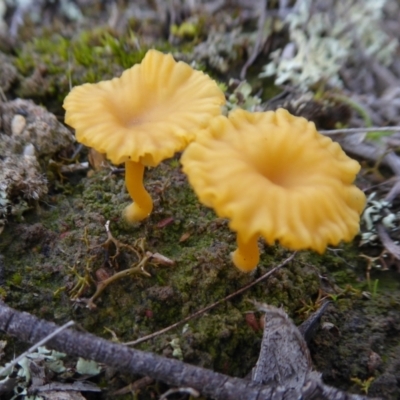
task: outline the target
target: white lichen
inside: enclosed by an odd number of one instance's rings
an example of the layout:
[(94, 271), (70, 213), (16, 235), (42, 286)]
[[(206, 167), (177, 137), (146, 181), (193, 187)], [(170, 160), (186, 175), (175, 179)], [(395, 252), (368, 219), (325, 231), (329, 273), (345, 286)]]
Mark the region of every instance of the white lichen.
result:
[(228, 73), (234, 63), (242, 57), (242, 54), (246, 48), (254, 45), (254, 35), (245, 34), (240, 27), (225, 31), (219, 32), (221, 31), (212, 30), (209, 34), (206, 41), (201, 43), (194, 48), (194, 59), (202, 62), (206, 62), (210, 67), (223, 74)]
[(397, 227), (400, 220), (400, 214), (391, 211), (392, 204), (383, 199), (376, 199), (376, 193), (374, 192), (368, 197), (366, 206), (361, 217), (361, 236), (360, 247), (367, 244), (372, 245), (377, 245), (379, 242), (379, 237), (377, 231), (378, 224), (382, 224), (385, 229), (389, 232), (393, 232), (398, 229)]
[(361, 63), (363, 58), (371, 58), (384, 65), (388, 65), (392, 60), (398, 45), (397, 41), (388, 37), (382, 28), (383, 18), (383, 10), (386, 0), (343, 0), (339, 1), (305, 0), (298, 0), (292, 12), (288, 14), (285, 20), (289, 30), (290, 41), (283, 49), (279, 49), (271, 54), (271, 62), (264, 67), (260, 77), (276, 76), (275, 84), (289, 83), (305, 90), (321, 82), (325, 82), (339, 88), (343, 84), (338, 73), (346, 63)]
[(262, 111), (261, 104), (261, 97), (252, 94), (253, 90), (251, 86), (248, 82), (231, 79), (228, 84), (224, 91), (226, 92), (227, 96), (227, 101), (223, 109), (223, 114), (228, 114), (232, 109), (240, 108), (251, 112)]

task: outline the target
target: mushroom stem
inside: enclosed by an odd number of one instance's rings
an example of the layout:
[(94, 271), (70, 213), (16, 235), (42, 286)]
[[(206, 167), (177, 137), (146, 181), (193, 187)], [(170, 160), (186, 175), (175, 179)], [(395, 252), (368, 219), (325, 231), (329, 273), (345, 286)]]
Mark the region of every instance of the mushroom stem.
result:
[(231, 253), (232, 260), (235, 265), (239, 269), (244, 272), (249, 272), (255, 269), (259, 261), (258, 236), (256, 235), (252, 236), (249, 240), (245, 241), (242, 236), (238, 232), (237, 237), (237, 243), (238, 247), (235, 251)]
[(137, 222), (146, 218), (151, 212), (153, 207), (153, 203), (151, 197), (144, 187), (143, 185), (144, 165), (139, 162), (127, 161), (125, 163), (125, 184), (130, 195), (134, 202), (125, 208), (124, 213), (126, 220), (130, 222)]

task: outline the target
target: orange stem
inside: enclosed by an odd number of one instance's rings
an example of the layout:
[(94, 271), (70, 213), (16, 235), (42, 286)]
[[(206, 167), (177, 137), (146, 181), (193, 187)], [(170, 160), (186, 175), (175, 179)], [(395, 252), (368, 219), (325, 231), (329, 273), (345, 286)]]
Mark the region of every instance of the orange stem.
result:
[(244, 272), (249, 272), (255, 269), (259, 261), (258, 236), (256, 235), (245, 241), (238, 232), (237, 237), (237, 243), (238, 247), (231, 255), (233, 262), (237, 268)]
[(125, 164), (125, 183), (129, 194), (134, 202), (125, 208), (124, 215), (129, 222), (137, 222), (146, 218), (152, 212), (153, 204), (151, 197), (144, 187), (143, 185), (144, 165), (138, 162), (126, 161)]

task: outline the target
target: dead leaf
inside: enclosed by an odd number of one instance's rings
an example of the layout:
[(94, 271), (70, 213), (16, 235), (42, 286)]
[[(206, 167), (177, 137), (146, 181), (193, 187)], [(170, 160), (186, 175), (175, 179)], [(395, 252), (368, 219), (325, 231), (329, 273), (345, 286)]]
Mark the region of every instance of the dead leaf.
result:
[(88, 158), (90, 165), (93, 169), (97, 171), (103, 168), (107, 165), (107, 162), (105, 154), (99, 152), (92, 148), (90, 148), (89, 151)]
[(189, 232), (184, 232), (186, 233), (183, 233), (179, 240), (179, 243), (181, 243), (187, 240), (191, 236)]

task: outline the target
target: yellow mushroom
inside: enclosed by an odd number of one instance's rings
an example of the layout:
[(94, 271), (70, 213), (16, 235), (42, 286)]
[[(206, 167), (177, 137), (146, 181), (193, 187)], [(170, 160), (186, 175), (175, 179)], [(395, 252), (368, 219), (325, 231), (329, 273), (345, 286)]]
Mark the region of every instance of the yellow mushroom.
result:
[(141, 63), (123, 72), (121, 77), (93, 84), (85, 84), (73, 88), (66, 98), (63, 105), (66, 110), (65, 121), (76, 130), (76, 137), (78, 141), (103, 153), (115, 164), (125, 163), (125, 178), (127, 189), (134, 202), (125, 209), (125, 216), (128, 221), (135, 222), (146, 218), (152, 210), (153, 202), (143, 185), (143, 177), (145, 166), (156, 166), (165, 159), (173, 156), (175, 152), (183, 150), (195, 137), (196, 131), (206, 127), (212, 117), (220, 114), (220, 107), (225, 101), (224, 94), (213, 80), (203, 73), (195, 70), (183, 62), (176, 62), (171, 55), (166, 55), (155, 50), (149, 50)]
[(263, 237), (270, 246), (277, 241), (291, 250), (312, 249), (320, 253), (324, 252), (328, 244), (337, 245), (341, 240), (350, 242), (359, 230), (359, 218), (365, 204), (365, 194), (352, 184), (361, 166), (346, 155), (338, 144), (318, 133), (314, 124), (301, 117), (295, 117), (285, 110), (251, 113), (239, 109), (232, 112), (228, 117), (218, 116), (210, 124), (184, 152), (181, 161), (190, 182), (202, 203), (213, 208), (220, 217), (228, 218), (230, 228), (237, 233), (237, 248), (232, 255), (233, 263), (242, 271), (252, 271), (257, 265), (259, 260), (258, 237)]

